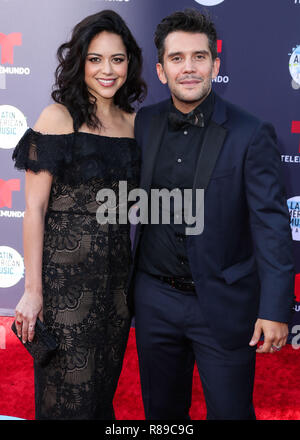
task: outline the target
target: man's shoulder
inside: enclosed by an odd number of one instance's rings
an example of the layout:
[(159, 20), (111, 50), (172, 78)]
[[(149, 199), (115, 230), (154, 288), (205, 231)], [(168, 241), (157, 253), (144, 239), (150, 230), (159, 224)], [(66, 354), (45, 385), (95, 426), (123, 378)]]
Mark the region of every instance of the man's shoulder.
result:
[(170, 106), (170, 99), (162, 101), (149, 105), (143, 107), (138, 110), (135, 120), (135, 136), (138, 141), (141, 142), (141, 140), (145, 135), (146, 131), (151, 128), (151, 122), (153, 117), (159, 118), (161, 114), (168, 111)]
[(236, 134), (239, 138), (243, 138), (245, 142), (249, 142), (250, 139), (254, 139), (258, 136), (267, 135), (272, 137), (276, 142), (277, 138), (276, 131), (274, 125), (270, 121), (262, 119), (244, 108), (222, 98), (218, 97), (216, 101), (217, 111), (215, 121), (217, 124), (221, 113), (224, 116), (222, 124), (228, 129), (231, 134)]
[(225, 106), (227, 115), (228, 121), (234, 124), (237, 123), (254, 127), (261, 125), (263, 121), (257, 116), (252, 113), (239, 105), (218, 96), (216, 101), (221, 105)]
[(170, 103), (170, 99), (167, 99), (162, 101), (145, 106), (144, 106), (138, 110), (137, 116), (147, 117), (151, 117), (155, 115), (159, 115), (159, 114), (169, 110)]

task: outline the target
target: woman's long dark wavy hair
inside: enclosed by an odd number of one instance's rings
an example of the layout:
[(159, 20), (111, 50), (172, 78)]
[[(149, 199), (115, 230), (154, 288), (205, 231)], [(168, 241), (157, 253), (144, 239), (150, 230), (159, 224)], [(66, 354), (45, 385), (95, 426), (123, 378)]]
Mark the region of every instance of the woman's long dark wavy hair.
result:
[(77, 131), (84, 122), (89, 128), (96, 129), (101, 127), (101, 122), (96, 115), (96, 98), (89, 92), (85, 82), (85, 65), (88, 47), (92, 39), (102, 31), (106, 31), (117, 34), (121, 37), (126, 48), (129, 61), (127, 78), (125, 83), (117, 92), (114, 97), (114, 103), (126, 112), (133, 113), (134, 109), (132, 105), (135, 101), (142, 102), (146, 95), (147, 91), (147, 87), (141, 76), (143, 62), (142, 53), (134, 38), (123, 19), (115, 12), (111, 10), (103, 10), (103, 11), (87, 17), (74, 27), (70, 41), (63, 44), (58, 48), (57, 55), (59, 63), (55, 73), (55, 84), (51, 95), (54, 101), (64, 105), (69, 111), (73, 119), (74, 130)]

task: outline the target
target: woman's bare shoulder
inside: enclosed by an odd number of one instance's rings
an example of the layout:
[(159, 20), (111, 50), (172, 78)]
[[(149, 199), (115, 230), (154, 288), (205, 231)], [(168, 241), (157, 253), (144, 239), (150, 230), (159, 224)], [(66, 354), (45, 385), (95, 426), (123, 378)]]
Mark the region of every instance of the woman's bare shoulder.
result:
[(125, 116), (129, 124), (133, 126), (131, 127), (134, 127), (134, 123), (136, 115), (135, 111), (134, 113), (124, 113)]
[(124, 117), (126, 121), (126, 125), (128, 126), (129, 131), (130, 131), (132, 136), (133, 136), (134, 130), (134, 125), (135, 121), (136, 113), (125, 113), (124, 111)]
[(61, 104), (55, 103), (44, 108), (39, 117), (33, 128), (34, 130), (39, 132), (43, 134), (68, 134), (73, 132), (73, 120), (69, 112), (65, 106)]

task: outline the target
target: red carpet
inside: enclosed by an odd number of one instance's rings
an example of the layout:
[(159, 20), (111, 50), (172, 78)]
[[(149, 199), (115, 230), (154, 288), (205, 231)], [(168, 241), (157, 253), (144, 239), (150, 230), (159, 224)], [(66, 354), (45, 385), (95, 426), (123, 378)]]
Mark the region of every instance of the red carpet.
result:
[[(255, 385), (254, 400), (257, 418), (261, 420), (300, 420), (300, 379), (299, 370), (300, 350), (296, 350), (287, 345), (279, 354), (258, 355)], [(0, 318), (0, 415), (16, 417), (27, 419), (34, 419), (34, 398), (32, 360), (10, 329), (13, 318)], [(124, 365), (115, 399), (116, 419), (121, 420), (144, 420), (144, 415), (141, 397), (134, 329), (132, 328), (124, 361)], [(190, 414), (193, 420), (205, 419), (206, 411), (200, 381), (197, 374), (195, 374), (194, 381), (193, 402)], [(5, 345), (5, 350), (3, 336), (6, 332)]]

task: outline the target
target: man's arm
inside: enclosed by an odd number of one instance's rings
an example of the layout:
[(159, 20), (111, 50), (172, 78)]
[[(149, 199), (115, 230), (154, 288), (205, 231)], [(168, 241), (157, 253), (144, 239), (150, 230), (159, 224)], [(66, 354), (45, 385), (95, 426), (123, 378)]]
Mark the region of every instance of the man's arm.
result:
[(288, 332), (287, 324), (291, 316), (294, 296), (294, 277), (295, 277), (292, 242), (289, 220), (289, 216), (281, 171), (280, 155), (276, 143), (276, 136), (273, 127), (269, 124), (261, 124), (257, 130), (250, 143), (245, 164), (245, 184), (250, 218), (250, 222), (261, 286), (260, 303), (258, 318), (250, 345), (255, 345), (263, 332), (264, 336), (264, 343), (257, 352), (274, 352), (274, 346), (282, 346), (286, 343)]

